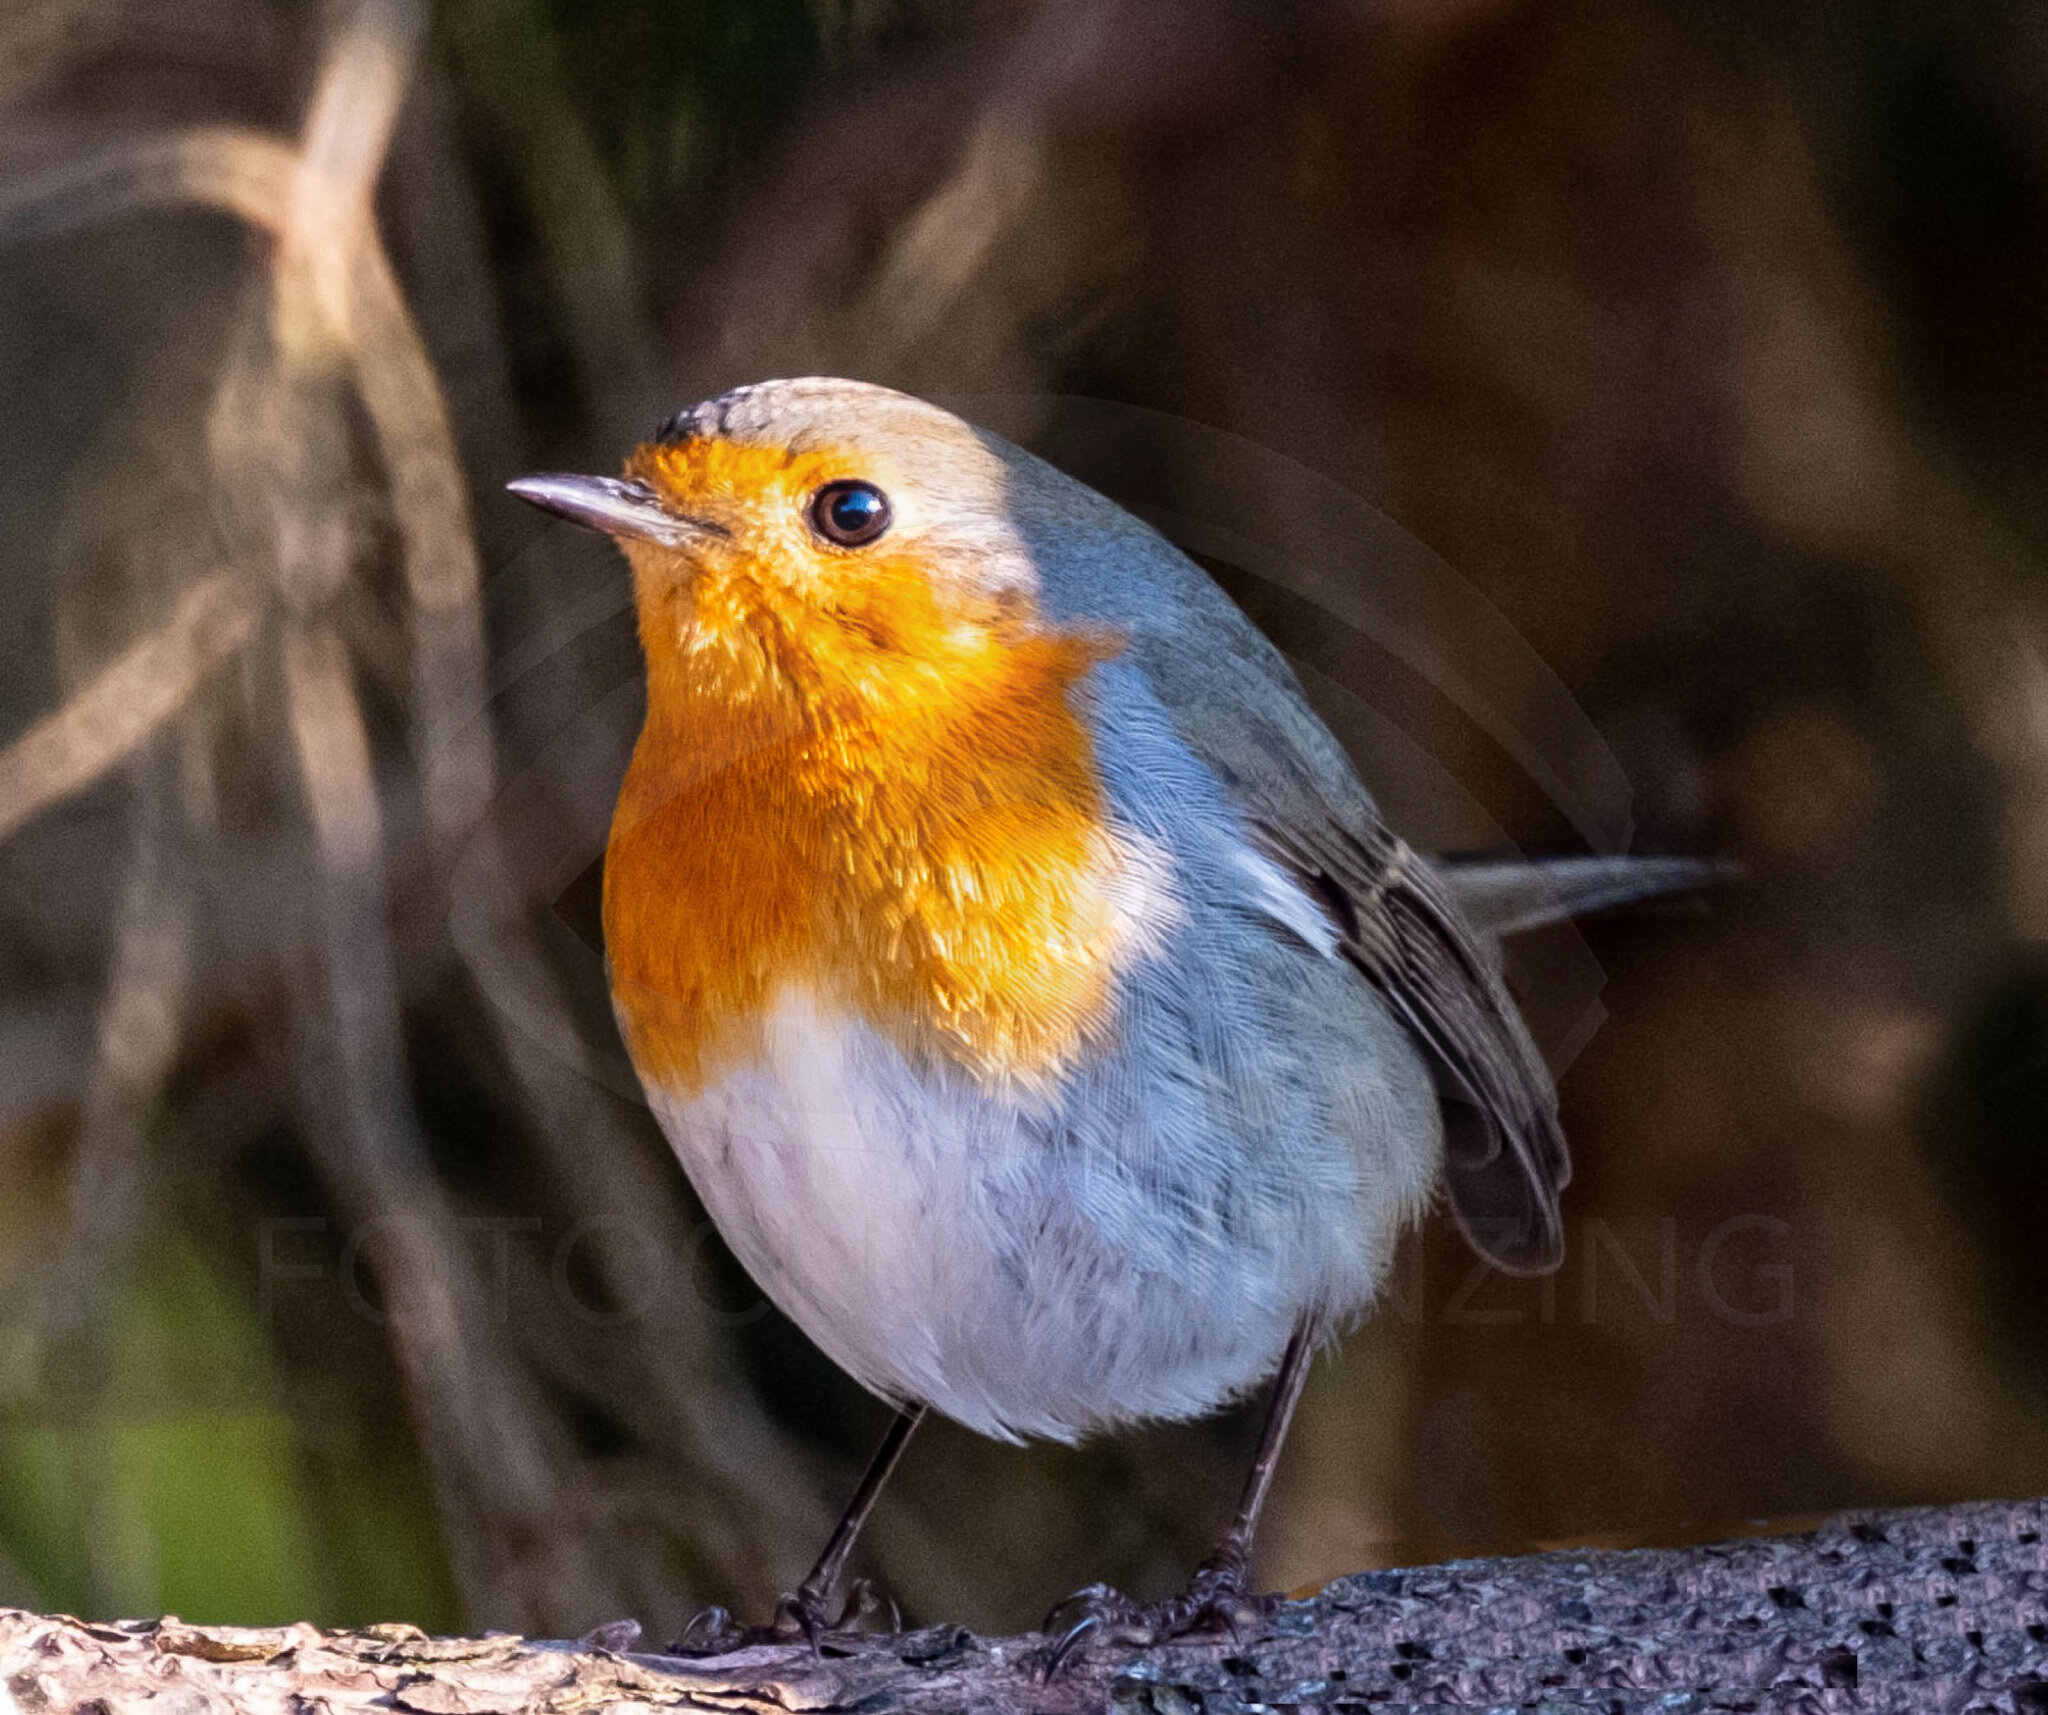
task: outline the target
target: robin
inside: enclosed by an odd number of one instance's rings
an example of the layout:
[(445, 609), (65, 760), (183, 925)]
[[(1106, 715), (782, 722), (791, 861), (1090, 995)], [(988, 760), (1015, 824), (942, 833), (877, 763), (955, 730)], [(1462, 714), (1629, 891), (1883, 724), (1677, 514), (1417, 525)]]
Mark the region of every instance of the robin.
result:
[(1313, 1352), (1374, 1301), (1401, 1233), (1439, 1193), (1483, 1257), (1515, 1273), (1552, 1269), (1563, 1254), (1559, 1196), (1570, 1172), (1552, 1081), (1499, 977), (1498, 929), (1699, 879), (1685, 860), (1574, 859), (1543, 869), (1439, 869), (1393, 835), (1281, 656), (1202, 570), (1132, 514), (1038, 459), (928, 403), (872, 385), (819, 377), (749, 385), (683, 411), (627, 460), (622, 478), (542, 474), (509, 485), (534, 505), (611, 535), (631, 562), (649, 702), (605, 852), (603, 918), (615, 1012), (653, 1112), (730, 1247), (780, 1309), (899, 1416), (815, 1568), (764, 1631), (740, 1634), (717, 1609), (692, 1624), (694, 1646), (827, 1633), (853, 1619), (833, 1601), (857, 1534), (914, 1427), (932, 1410), (993, 1438), (1073, 1440), (1126, 1423), (1207, 1414), (1277, 1375), (1268, 1420), (1234, 1523), (1181, 1598), (1146, 1609), (1099, 1585), (1062, 1605), (1069, 1642), (1103, 1626), (1138, 1641), (1246, 1618), (1252, 1534)]

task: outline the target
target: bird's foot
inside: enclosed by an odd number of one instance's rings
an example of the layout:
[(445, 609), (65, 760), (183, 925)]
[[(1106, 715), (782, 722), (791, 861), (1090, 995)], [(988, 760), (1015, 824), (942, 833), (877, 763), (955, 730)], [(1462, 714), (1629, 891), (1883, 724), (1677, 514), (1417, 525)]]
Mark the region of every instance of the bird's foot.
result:
[(667, 1653), (680, 1656), (715, 1656), (754, 1646), (808, 1643), (815, 1653), (845, 1653), (857, 1637), (902, 1630), (902, 1617), (896, 1603), (868, 1578), (854, 1580), (844, 1604), (834, 1613), (826, 1593), (805, 1587), (779, 1598), (773, 1617), (767, 1625), (739, 1626), (726, 1608), (713, 1605), (694, 1614)]
[(1274, 1599), (1250, 1592), (1244, 1563), (1235, 1557), (1218, 1555), (1201, 1564), (1186, 1591), (1161, 1603), (1143, 1605), (1106, 1584), (1091, 1585), (1056, 1605), (1042, 1627), (1052, 1641), (1043, 1672), (1049, 1680), (1075, 1655), (1106, 1645), (1139, 1648), (1191, 1638), (1224, 1637), (1241, 1642), (1263, 1624)]
[(642, 1629), (638, 1621), (628, 1618), (602, 1623), (581, 1636), (577, 1641), (580, 1648), (618, 1654), (631, 1652), (640, 1639)]

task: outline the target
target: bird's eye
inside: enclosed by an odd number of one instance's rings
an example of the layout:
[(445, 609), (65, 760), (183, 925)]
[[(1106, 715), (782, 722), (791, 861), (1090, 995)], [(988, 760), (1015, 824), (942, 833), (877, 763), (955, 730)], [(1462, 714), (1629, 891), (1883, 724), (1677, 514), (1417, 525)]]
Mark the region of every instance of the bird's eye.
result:
[(809, 506), (809, 518), (814, 531), (828, 542), (845, 547), (864, 546), (880, 538), (890, 527), (893, 512), (887, 496), (872, 484), (855, 479), (831, 482), (817, 491)]

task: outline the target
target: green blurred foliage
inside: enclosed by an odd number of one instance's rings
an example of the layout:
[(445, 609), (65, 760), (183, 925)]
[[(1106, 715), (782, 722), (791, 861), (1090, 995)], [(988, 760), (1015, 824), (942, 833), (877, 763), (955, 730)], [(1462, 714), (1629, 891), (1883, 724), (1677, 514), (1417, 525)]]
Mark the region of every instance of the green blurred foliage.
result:
[(27, 1582), (20, 1599), (79, 1614), (180, 1615), (190, 1620), (270, 1624), (308, 1618), (341, 1624), (379, 1613), (422, 1613), (451, 1626), (459, 1614), (428, 1492), (407, 1467), (372, 1458), (360, 1444), (314, 1438), (277, 1403), (269, 1345), (250, 1304), (221, 1280), (190, 1240), (171, 1233), (140, 1252), (81, 1361), (101, 1371), (104, 1387), (19, 1399), (0, 1421), (0, 1548)]

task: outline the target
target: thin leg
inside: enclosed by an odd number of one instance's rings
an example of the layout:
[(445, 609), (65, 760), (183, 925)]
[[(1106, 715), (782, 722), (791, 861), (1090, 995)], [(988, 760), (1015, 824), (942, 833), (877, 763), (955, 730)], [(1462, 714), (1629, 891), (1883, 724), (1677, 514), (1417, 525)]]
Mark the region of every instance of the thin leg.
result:
[(1260, 1443), (1231, 1527), (1205, 1565), (1210, 1569), (1229, 1572), (1241, 1577), (1248, 1571), (1256, 1529), (1312, 1362), (1312, 1343), (1307, 1327), (1297, 1328), (1283, 1355)]
[(1259, 1623), (1265, 1605), (1249, 1596), (1246, 1587), (1255, 1532), (1311, 1364), (1313, 1340), (1308, 1325), (1298, 1327), (1283, 1354), (1260, 1443), (1233, 1522), (1215, 1551), (1200, 1565), (1186, 1592), (1164, 1603), (1142, 1607), (1107, 1585), (1093, 1585), (1062, 1602), (1048, 1617), (1045, 1629), (1057, 1638), (1047, 1653), (1043, 1672), (1049, 1680), (1090, 1637), (1143, 1646), (1205, 1630), (1239, 1631)]
[(780, 1598), (772, 1624), (764, 1627), (739, 1627), (724, 1607), (707, 1607), (690, 1618), (670, 1652), (685, 1655), (716, 1655), (754, 1644), (808, 1639), (815, 1649), (826, 1634), (847, 1629), (874, 1601), (874, 1592), (862, 1581), (846, 1608), (835, 1613), (829, 1604), (859, 1535), (912, 1434), (926, 1414), (926, 1406), (918, 1402), (902, 1409), (891, 1425), (811, 1573), (795, 1593)]
[(800, 1610), (813, 1618), (822, 1613), (839, 1581), (857, 1539), (914, 1431), (926, 1416), (927, 1408), (921, 1401), (902, 1408), (890, 1426), (811, 1573), (795, 1593)]

